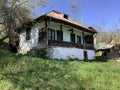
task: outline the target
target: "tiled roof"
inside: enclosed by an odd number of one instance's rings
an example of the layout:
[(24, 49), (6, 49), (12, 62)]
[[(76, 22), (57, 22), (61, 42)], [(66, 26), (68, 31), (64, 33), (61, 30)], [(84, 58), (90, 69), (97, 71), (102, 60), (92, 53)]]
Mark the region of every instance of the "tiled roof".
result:
[(116, 45), (112, 44), (102, 44), (104, 45), (99, 45), (101, 46), (96, 49), (98, 50), (103, 50), (110, 49)]
[(95, 29), (83, 26), (83, 25), (73, 20), (68, 18), (64, 18), (64, 14), (65, 16), (66, 14), (61, 13), (53, 10), (53, 11), (47, 14), (49, 16), (53, 18), (54, 18), (65, 21), (70, 23), (81, 27), (87, 30), (94, 31), (92, 32), (97, 32)]
[(39, 18), (36, 19), (42, 18), (40, 17), (45, 16), (53, 18), (61, 21), (64, 22), (71, 24), (74, 26), (75, 25), (82, 28), (83, 29), (87, 31), (94, 32), (92, 33), (97, 33), (97, 31), (95, 29), (83, 26), (83, 25), (73, 20), (68, 18), (68, 15), (58, 12), (53, 10), (54, 11), (52, 11), (49, 13), (41, 15)]

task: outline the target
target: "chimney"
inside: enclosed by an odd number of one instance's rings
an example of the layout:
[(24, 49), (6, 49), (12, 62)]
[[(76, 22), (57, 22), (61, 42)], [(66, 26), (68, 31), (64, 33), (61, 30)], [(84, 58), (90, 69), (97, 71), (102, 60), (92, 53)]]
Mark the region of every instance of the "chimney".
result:
[(63, 18), (68, 19), (68, 15), (66, 13), (65, 15), (64, 13)]
[(52, 10), (51, 14), (50, 12), (51, 15), (63, 18), (68, 19), (68, 15), (63, 13), (58, 12), (54, 10)]

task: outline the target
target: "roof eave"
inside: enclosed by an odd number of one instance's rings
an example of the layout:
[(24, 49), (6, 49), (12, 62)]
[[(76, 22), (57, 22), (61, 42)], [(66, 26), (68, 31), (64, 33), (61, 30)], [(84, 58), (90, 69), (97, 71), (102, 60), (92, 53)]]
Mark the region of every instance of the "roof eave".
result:
[(63, 20), (59, 19), (46, 15), (45, 14), (46, 18), (52, 18), (50, 20), (62, 23), (67, 24), (74, 27), (79, 28), (80, 28), (85, 31), (92, 33), (97, 33), (97, 31), (96, 30), (88, 29), (84, 27), (71, 23)]

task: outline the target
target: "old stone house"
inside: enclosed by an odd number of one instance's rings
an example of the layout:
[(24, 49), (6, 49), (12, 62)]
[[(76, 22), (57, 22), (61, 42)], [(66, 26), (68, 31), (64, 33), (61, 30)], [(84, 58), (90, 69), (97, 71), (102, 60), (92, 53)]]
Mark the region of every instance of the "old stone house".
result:
[(34, 48), (46, 48), (47, 50), (48, 56), (52, 59), (73, 59), (75, 58), (83, 60), (84, 59), (94, 59), (95, 55), (94, 44), (94, 37), (93, 39), (94, 33), (95, 35), (97, 31), (90, 27), (86, 27), (80, 24), (73, 20), (69, 19), (68, 15), (58, 12), (53, 10), (52, 12), (45, 14), (42, 15), (36, 19), (32, 23), (28, 25), (29, 27), (20, 28), (19, 31), (19, 43), (17, 51), (21, 53), (25, 53), (29, 51)]

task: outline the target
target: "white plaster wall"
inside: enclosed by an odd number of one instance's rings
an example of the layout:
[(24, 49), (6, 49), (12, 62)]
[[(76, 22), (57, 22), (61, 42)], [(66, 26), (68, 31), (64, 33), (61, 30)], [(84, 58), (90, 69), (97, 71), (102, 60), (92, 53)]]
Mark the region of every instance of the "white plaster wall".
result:
[(66, 30), (63, 30), (63, 41), (71, 42), (70, 41), (70, 32)]
[(40, 30), (36, 27), (32, 27), (34, 28), (31, 28), (31, 39), (30, 40), (26, 40), (26, 33), (25, 29), (24, 32), (21, 32), (19, 37), (20, 43), (19, 41), (20, 46), (19, 44), (19, 48), (18, 52), (23, 53), (25, 53), (34, 47), (37, 47), (38, 43), (38, 30)]
[(38, 30), (39, 30), (45, 26), (44, 22), (45, 24), (44, 20), (43, 22), (37, 24), (31, 28), (31, 39), (30, 40), (26, 40), (26, 30), (24, 30), (20, 33), (19, 38), (20, 42), (19, 40), (19, 47), (18, 52), (23, 53), (25, 53), (31, 49), (35, 47), (37, 47), (38, 43)]
[(82, 59), (80, 60), (84, 59), (83, 54), (83, 50), (75, 48), (71, 48), (61, 47), (51, 47), (51, 49), (50, 47), (48, 51), (49, 53), (49, 57), (52, 59), (66, 59), (64, 60), (71, 59), (75, 59), (73, 58)]
[(88, 56), (89, 61), (90, 59), (94, 59), (95, 57), (95, 51), (93, 50), (87, 50)]
[[(52, 59), (61, 59), (65, 60), (72, 59), (77, 59), (84, 60), (84, 55), (83, 51), (85, 51), (83, 49), (73, 48), (59, 47), (52, 47), (48, 49), (48, 56)], [(89, 59), (94, 59), (95, 54), (94, 50), (86, 50), (88, 54), (88, 59), (91, 60)]]

